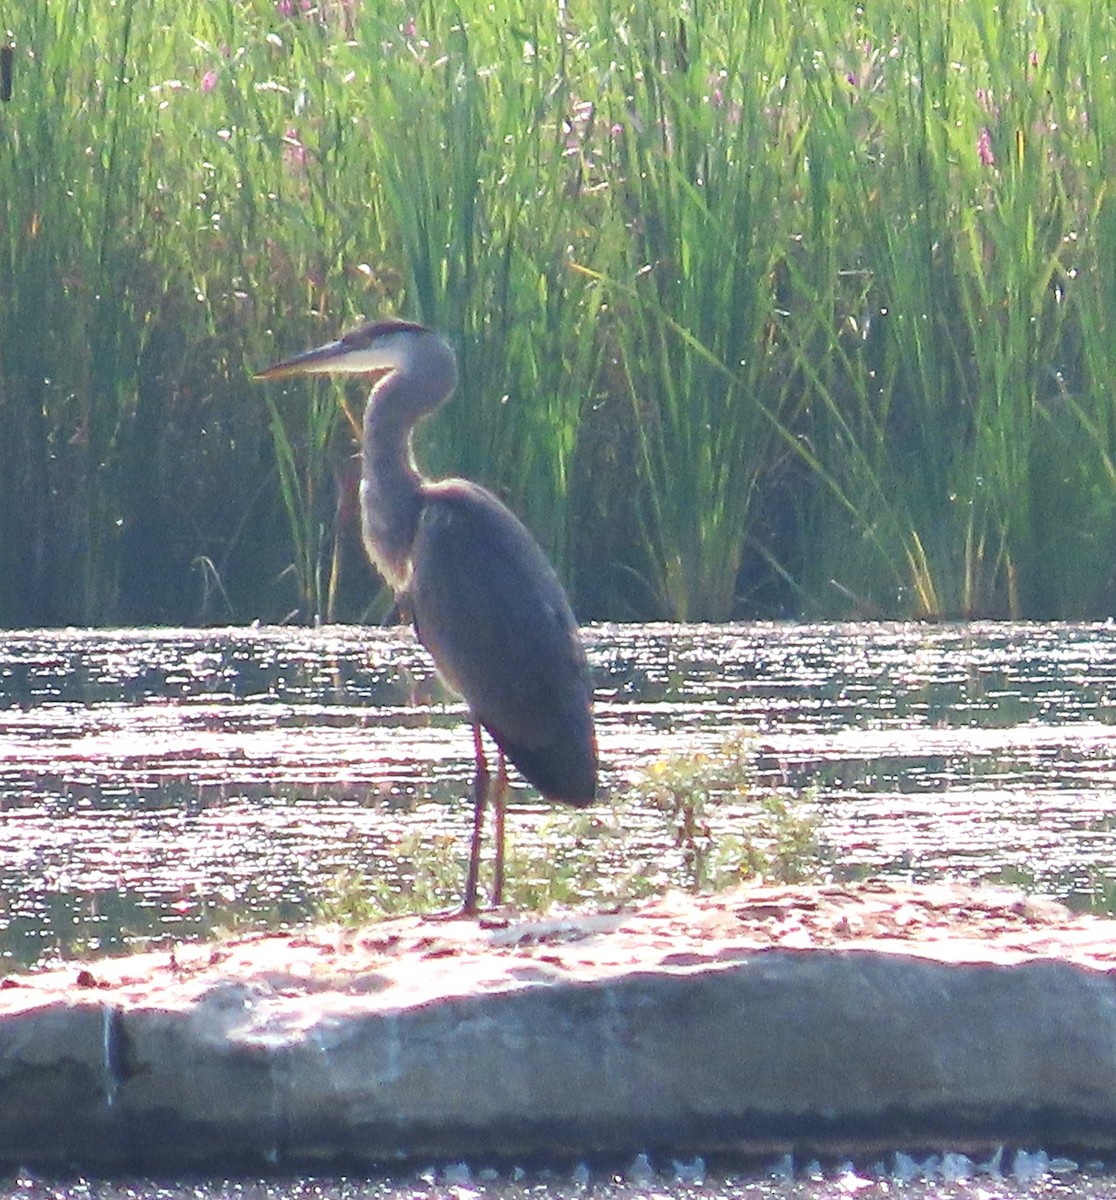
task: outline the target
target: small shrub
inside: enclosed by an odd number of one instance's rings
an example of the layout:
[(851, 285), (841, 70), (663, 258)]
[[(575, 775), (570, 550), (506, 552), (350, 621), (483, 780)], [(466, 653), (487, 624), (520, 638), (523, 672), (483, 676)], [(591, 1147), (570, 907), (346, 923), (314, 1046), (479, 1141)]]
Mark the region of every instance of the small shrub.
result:
[[(701, 750), (673, 755), (654, 762), (634, 789), (643, 801), (663, 811), (669, 823), (675, 848), (681, 853), (685, 886), (695, 892), (721, 889), (743, 880), (756, 877), (790, 883), (802, 882), (819, 876), (824, 855), (817, 835), (818, 821), (805, 809), (802, 800), (773, 793), (756, 796), (748, 737), (737, 734), (713, 751)], [(751, 807), (753, 812), (739, 831), (719, 831), (714, 828), (718, 808), (731, 805)]]
[[(802, 797), (756, 792), (752, 775), (750, 743), (739, 734), (716, 749), (677, 754), (653, 762), (629, 791), (587, 813), (556, 809), (546, 814), (525, 839), (526, 820), (508, 819), (504, 900), (519, 910), (543, 912), (553, 907), (617, 907), (679, 886), (696, 893), (720, 890), (751, 878), (798, 884), (818, 878), (825, 869), (825, 853), (818, 837), (818, 823)], [(339, 873), (314, 911), (318, 919), (356, 925), (394, 915), (452, 909), (459, 901), (467, 867), (467, 834), (455, 837), (418, 830), (402, 836), (396, 844), (396, 869), (373, 877), (347, 871)], [(670, 836), (664, 838), (656, 820), (665, 816)], [(676, 851), (674, 861), (662, 853), (664, 840)], [(490, 853), (486, 853), (481, 879), (490, 868)], [(656, 821), (641, 821), (640, 813), (653, 813)]]

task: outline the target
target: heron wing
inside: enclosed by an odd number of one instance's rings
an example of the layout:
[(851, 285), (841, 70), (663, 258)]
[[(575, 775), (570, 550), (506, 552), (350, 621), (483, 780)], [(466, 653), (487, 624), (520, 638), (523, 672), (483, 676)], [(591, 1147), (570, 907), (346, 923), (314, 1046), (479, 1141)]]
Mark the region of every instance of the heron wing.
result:
[(591, 800), (595, 786), (596, 755), (591, 712), (591, 688), (584, 650), (565, 592), (539, 545), (519, 520), (488, 491), (464, 480), (451, 480), (428, 486), (414, 546), (411, 594), (417, 632), (447, 683), (462, 695), (475, 715), (519, 769), (545, 795), (581, 804)]

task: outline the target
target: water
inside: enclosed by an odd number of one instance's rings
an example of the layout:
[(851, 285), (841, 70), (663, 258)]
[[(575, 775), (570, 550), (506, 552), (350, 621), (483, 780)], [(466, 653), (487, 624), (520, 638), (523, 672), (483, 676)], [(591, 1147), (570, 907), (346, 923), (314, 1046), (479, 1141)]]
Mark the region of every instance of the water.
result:
[(1017, 1152), (1003, 1157), (1002, 1166), (990, 1170), (955, 1154), (936, 1155), (921, 1161), (896, 1154), (888, 1164), (860, 1170), (847, 1163), (824, 1169), (816, 1163), (803, 1163), (791, 1172), (785, 1161), (755, 1172), (707, 1173), (699, 1160), (649, 1171), (642, 1156), (618, 1171), (592, 1170), (582, 1163), (565, 1172), (474, 1172), (464, 1164), (452, 1164), (395, 1177), (373, 1178), (346, 1177), (194, 1179), (182, 1183), (167, 1179), (57, 1180), (38, 1178), (22, 1170), (11, 1180), (0, 1179), (0, 1200), (653, 1200), (867, 1200), (893, 1200), (897, 1194), (909, 1200), (1115, 1200), (1116, 1176), (1097, 1169), (1083, 1171), (1039, 1152)]
[[(8, 633), (0, 638), (0, 957), (10, 968), (66, 953), (135, 947), (227, 927), (303, 921), (344, 870), (388, 880), (407, 870), (408, 837), (465, 853), (473, 750), (460, 705), (441, 689), (427, 657), (406, 629), (265, 629), (209, 631), (83, 631)], [(1116, 627), (1109, 625), (764, 625), (604, 626), (586, 631), (596, 685), (606, 814), (623, 825), (622, 859), (669, 865), (677, 858), (663, 816), (632, 801), (629, 787), (652, 757), (717, 745), (735, 731), (752, 730), (757, 785), (791, 796), (806, 789), (836, 873), (1022, 882), (1083, 905), (1116, 893)], [(510, 824), (518, 843), (528, 847), (585, 841), (585, 826), (557, 819), (525, 789)], [(748, 805), (728, 805), (715, 814), (718, 832), (730, 832), (749, 820)], [(602, 874), (619, 869), (615, 847), (593, 867)]]

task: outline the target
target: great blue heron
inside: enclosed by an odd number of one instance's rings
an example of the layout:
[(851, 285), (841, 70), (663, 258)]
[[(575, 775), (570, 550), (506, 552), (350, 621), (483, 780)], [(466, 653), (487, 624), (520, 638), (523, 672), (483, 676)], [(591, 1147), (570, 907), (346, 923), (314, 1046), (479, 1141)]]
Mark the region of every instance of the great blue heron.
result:
[[(388, 319), (367, 323), (336, 340), (265, 369), (256, 378), (273, 379), (299, 374), (357, 374), (374, 379), (363, 418), (360, 500), (364, 544), (372, 562), (398, 593), (408, 592), (417, 634), (447, 684), (464, 698), (471, 713), (476, 761), (473, 834), (463, 904), (464, 912), (476, 913), (481, 833), (490, 790), (495, 817), (494, 904), (503, 901), (506, 757), (546, 799), (582, 807), (595, 800), (597, 756), (586, 655), (565, 592), (541, 548), (520, 520), (489, 491), (466, 479), (426, 480), (416, 466), (412, 445), (413, 427), (447, 400), (457, 380), (456, 358), (448, 345), (430, 329), (408, 321)], [(489, 777), (480, 728), (489, 732), (500, 752), (495, 780)]]

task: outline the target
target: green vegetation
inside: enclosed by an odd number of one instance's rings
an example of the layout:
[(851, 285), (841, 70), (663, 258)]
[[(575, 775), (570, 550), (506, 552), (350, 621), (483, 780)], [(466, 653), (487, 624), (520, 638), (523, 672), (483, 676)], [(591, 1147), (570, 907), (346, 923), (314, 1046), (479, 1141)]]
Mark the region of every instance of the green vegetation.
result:
[[(757, 876), (775, 882), (798, 883), (817, 879), (823, 868), (823, 853), (818, 838), (818, 820), (804, 808), (803, 797), (795, 799), (775, 793), (757, 795), (752, 777), (752, 753), (748, 738), (738, 734), (713, 750), (676, 755), (654, 762), (635, 786), (636, 796), (665, 814), (681, 859), (686, 886), (693, 891), (716, 890)], [(719, 806), (754, 810), (741, 829), (716, 828)]]
[(0, 110), (0, 625), (367, 618), (387, 611), (355, 538), (351, 419), (363, 397), (325, 384), (253, 387), (250, 371), (368, 316), (396, 310), (438, 326), (459, 349), (463, 386), (422, 438), (427, 465), (483, 479), (520, 511), (558, 563), (583, 617), (717, 619), (754, 614), (1081, 617), (1116, 611), (1116, 199), (1107, 183), (1116, 168), (1116, 8), (1083, 0), (886, 0), (868, 5), (751, 0), (403, 3), (360, 0), (77, 0), (55, 5), (0, 2), (0, 29), (15, 45), (13, 97)]
[[(677, 754), (652, 762), (624, 795), (614, 797), (610, 811), (590, 815), (558, 809), (548, 812), (530, 838), (530, 849), (516, 844), (524, 823), (523, 813), (508, 821), (506, 903), (525, 910), (546, 910), (554, 906), (616, 906), (659, 894), (671, 887), (698, 893), (717, 891), (751, 879), (788, 883), (815, 882), (826, 872), (826, 857), (808, 798), (759, 793), (754, 787), (751, 744), (740, 734), (711, 750)], [(355, 925), (390, 915), (451, 909), (459, 902), (468, 848), (466, 839), (418, 832), (407, 834), (395, 848), (396, 875), (374, 878), (344, 871), (316, 907), (316, 918)], [(661, 826), (665, 821), (674, 853), (663, 856)]]

